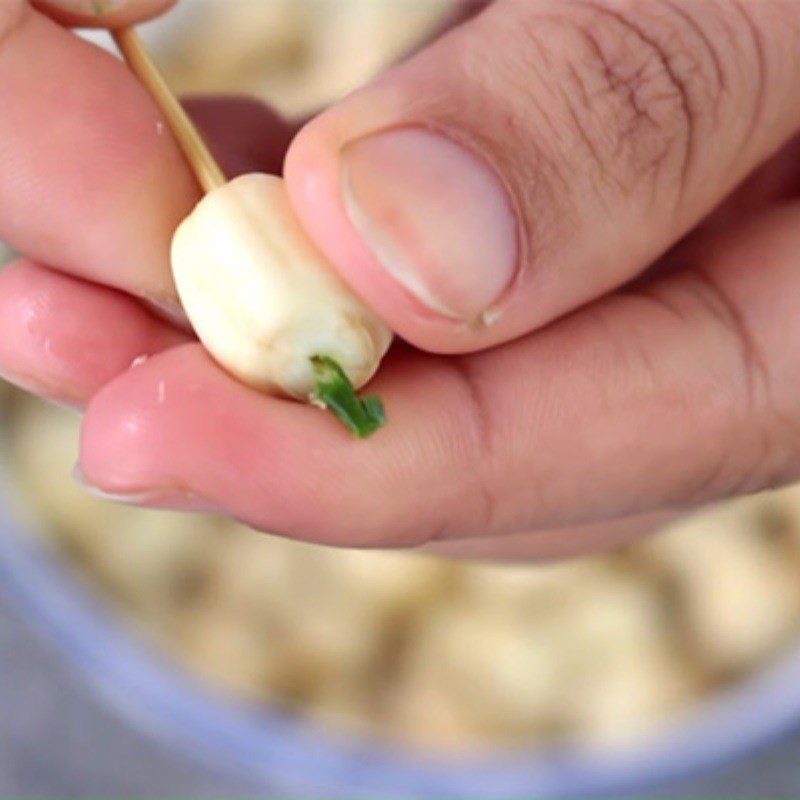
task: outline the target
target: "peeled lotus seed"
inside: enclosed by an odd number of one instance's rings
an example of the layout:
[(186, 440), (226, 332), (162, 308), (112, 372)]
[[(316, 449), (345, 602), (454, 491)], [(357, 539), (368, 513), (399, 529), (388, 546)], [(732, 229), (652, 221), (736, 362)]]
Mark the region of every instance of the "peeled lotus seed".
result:
[(378, 317), (361, 303), (327, 263), (298, 223), (290, 204), (282, 178), (264, 174), (246, 174), (210, 191), (175, 231), (171, 255), (174, 278), (183, 306), (201, 342), (223, 367), (246, 384), (268, 392), (278, 391), (302, 400), (313, 400), (318, 377), (311, 359), (323, 357), (336, 363), (357, 390), (374, 375), (393, 335)]

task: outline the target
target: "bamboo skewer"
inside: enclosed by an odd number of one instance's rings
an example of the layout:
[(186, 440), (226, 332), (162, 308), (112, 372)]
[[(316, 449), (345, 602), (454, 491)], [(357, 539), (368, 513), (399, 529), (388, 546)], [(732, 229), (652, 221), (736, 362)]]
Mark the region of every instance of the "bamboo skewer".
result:
[[(133, 28), (121, 28), (112, 31), (112, 36), (126, 63), (147, 90), (163, 114), (201, 188), (207, 193), (229, 184), (222, 170), (205, 143), (201, 135), (177, 99)], [(360, 398), (348, 376), (335, 359), (321, 353), (310, 357), (314, 375), (314, 391), (307, 399), (318, 402), (335, 414), (357, 437), (368, 436), (385, 424), (385, 412), (381, 401), (376, 397)], [(290, 253), (296, 244), (287, 232)], [(305, 246), (301, 236), (293, 234), (300, 245)], [(274, 260), (267, 259), (267, 264), (274, 268)], [(260, 178), (256, 174), (245, 177)], [(378, 361), (383, 353), (377, 355)]]
[(144, 85), (162, 112), (184, 155), (204, 191), (208, 192), (227, 183), (226, 177), (208, 148), (199, 132), (167, 84), (163, 76), (148, 53), (136, 31), (131, 28), (123, 28), (112, 31), (114, 40), (129, 67)]

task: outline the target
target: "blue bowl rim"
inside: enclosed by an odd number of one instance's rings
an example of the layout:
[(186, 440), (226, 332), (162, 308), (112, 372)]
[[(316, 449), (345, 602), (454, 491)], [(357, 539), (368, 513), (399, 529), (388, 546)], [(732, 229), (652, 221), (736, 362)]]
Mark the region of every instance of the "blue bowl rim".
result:
[(104, 607), (92, 589), (79, 583), (47, 548), (8, 519), (0, 519), (0, 589), (44, 640), (55, 646), (125, 718), (161, 743), (168, 742), (212, 768), (283, 796), (357, 798), (516, 799), (620, 795), (707, 770), (770, 743), (793, 729), (800, 718), (800, 646), (737, 686), (718, 693), (660, 731), (658, 735), (621, 750), (579, 748), (505, 750), (478, 756), (432, 756), (328, 732), (269, 708), (257, 708), (229, 700), (194, 681), (165, 655), (151, 650), (137, 637), (131, 626), (119, 625), (114, 612)]

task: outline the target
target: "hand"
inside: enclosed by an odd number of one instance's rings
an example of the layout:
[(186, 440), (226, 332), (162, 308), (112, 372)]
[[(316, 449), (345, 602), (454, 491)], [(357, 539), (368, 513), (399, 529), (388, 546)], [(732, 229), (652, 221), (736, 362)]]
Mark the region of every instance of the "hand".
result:
[[(722, 1), (499, 0), (305, 126), (289, 147), (284, 171), (296, 210), (311, 235), (346, 280), (415, 348), (397, 346), (372, 386), (385, 400), (391, 423), (370, 441), (355, 441), (317, 409), (255, 393), (224, 375), (185, 331), (152, 314), (141, 298), (176, 307), (167, 261), (169, 234), (198, 196), (174, 144), (156, 129), (157, 112), (123, 66), (17, 1), (3, 5), (0, 65), (0, 236), (27, 256), (0, 276), (0, 368), (11, 380), (48, 397), (86, 405), (80, 463), (87, 484), (141, 504), (214, 507), (265, 530), (336, 545), (421, 546), (474, 555), (541, 557), (584, 551), (626, 539), (687, 508), (729, 495), (776, 486), (800, 477), (800, 145), (800, 6), (797, 0)], [(192, 105), (219, 152), (233, 169), (275, 170), (293, 131), (255, 104), (230, 100)], [(131, 1), (114, 14), (144, 9)]]

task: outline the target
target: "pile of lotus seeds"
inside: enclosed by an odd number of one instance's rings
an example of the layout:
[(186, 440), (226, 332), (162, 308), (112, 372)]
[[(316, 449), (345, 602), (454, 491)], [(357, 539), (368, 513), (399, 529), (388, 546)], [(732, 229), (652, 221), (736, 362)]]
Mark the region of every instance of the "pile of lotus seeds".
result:
[(212, 689), (267, 705), (280, 705), (320, 725), (419, 745), (455, 749), (503, 744), (575, 741), (616, 747), (691, 709), (707, 695), (752, 673), (795, 642), (800, 628), (800, 490), (792, 489), (743, 500), (698, 516), (615, 554), (551, 565), (495, 566), (447, 562), (417, 555), (326, 549), (259, 534), (224, 519), (135, 509), (91, 498), (69, 479), (77, 441), (78, 415), (14, 393), (6, 403), (8, 420), (2, 436), (20, 516), (125, 623)]

